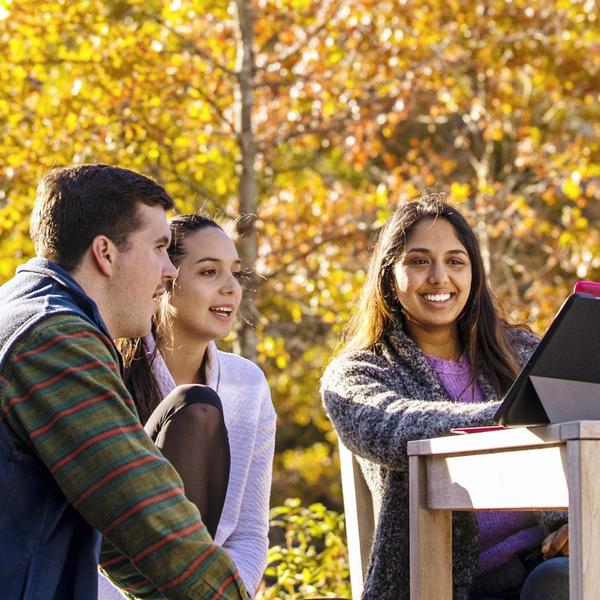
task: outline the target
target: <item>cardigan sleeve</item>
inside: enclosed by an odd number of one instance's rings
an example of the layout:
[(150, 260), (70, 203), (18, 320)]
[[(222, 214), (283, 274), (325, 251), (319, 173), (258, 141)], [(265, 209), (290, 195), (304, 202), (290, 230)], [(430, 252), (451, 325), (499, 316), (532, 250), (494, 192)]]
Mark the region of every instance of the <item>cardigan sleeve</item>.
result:
[(242, 497), (238, 522), (234, 530), (223, 544), (237, 567), (249, 593), (253, 598), (267, 564), (269, 519), (269, 508), (276, 425), (276, 414), (273, 407), (267, 383), (263, 375), (260, 387), (260, 399), (261, 409), (253, 447), (249, 450), (251, 457), (247, 478), (247, 483)]
[(406, 445), (408, 441), (446, 435), (453, 428), (491, 424), (500, 402), (458, 403), (434, 397), (421, 389), (413, 386), (416, 391), (412, 395), (406, 392), (410, 388), (400, 370), (381, 357), (369, 352), (355, 352), (339, 357), (328, 366), (323, 377), (321, 391), (325, 408), (341, 440), (353, 453), (390, 468), (403, 469), (407, 467)]

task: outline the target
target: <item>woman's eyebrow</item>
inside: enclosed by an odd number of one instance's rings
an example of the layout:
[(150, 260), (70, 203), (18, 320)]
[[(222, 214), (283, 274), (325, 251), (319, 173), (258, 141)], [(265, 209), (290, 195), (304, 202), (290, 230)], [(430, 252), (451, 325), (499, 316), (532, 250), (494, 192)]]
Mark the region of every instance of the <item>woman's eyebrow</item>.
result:
[[(197, 260), (196, 263), (197, 264), (204, 262), (217, 262), (219, 263), (224, 262), (222, 259), (214, 257), (202, 257)], [(241, 265), (241, 259), (237, 259), (233, 261), (234, 266), (235, 265)]]
[(415, 253), (430, 253), (431, 251), (430, 249), (426, 248), (411, 248), (407, 250), (406, 249), (406, 254)]
[[(425, 248), (411, 248), (406, 251), (406, 254), (415, 253), (431, 253), (431, 249)], [(464, 250), (460, 249), (451, 249), (446, 251), (446, 253), (455, 254), (466, 254), (468, 253)]]

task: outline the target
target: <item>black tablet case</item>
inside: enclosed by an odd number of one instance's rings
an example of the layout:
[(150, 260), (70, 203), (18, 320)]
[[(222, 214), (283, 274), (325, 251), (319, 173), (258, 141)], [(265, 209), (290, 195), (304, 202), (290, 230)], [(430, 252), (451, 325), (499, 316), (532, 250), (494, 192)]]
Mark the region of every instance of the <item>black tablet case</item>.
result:
[(494, 419), (503, 426), (524, 426), (570, 421), (600, 419), (600, 298), (585, 294), (573, 294), (566, 300), (536, 349), (507, 393)]

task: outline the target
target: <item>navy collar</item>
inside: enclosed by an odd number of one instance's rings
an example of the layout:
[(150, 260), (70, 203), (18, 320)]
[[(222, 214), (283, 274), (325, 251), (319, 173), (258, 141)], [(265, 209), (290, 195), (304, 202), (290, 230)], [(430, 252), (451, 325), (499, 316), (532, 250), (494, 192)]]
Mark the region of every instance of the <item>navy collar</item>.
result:
[(65, 288), (79, 306), (83, 310), (89, 315), (105, 335), (110, 339), (112, 338), (101, 316), (97, 305), (92, 298), (88, 295), (74, 278), (65, 270), (56, 263), (44, 258), (39, 257), (35, 257), (17, 268), (16, 273), (24, 272), (28, 272), (44, 276), (53, 280), (63, 288)]

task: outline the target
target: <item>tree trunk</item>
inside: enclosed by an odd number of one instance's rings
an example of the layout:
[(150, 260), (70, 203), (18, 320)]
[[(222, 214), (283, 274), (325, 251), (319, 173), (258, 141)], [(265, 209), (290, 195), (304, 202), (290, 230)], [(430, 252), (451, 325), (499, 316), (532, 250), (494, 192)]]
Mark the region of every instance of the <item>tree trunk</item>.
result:
[(255, 164), (256, 156), (256, 142), (252, 125), (253, 92), (254, 84), (254, 57), (253, 53), (254, 31), (254, 15), (252, 0), (235, 0), (238, 23), (238, 38), (237, 61), (238, 84), (236, 92), (236, 126), (240, 148), (239, 215), (236, 227), (239, 236), (238, 249), (243, 265), (250, 273), (248, 284), (241, 307), (243, 321), (238, 331), (238, 351), (244, 356), (253, 361), (257, 358), (257, 340), (255, 328), (258, 320), (258, 314), (254, 297), (257, 284), (255, 268), (258, 253), (256, 227), (257, 201), (257, 188)]

